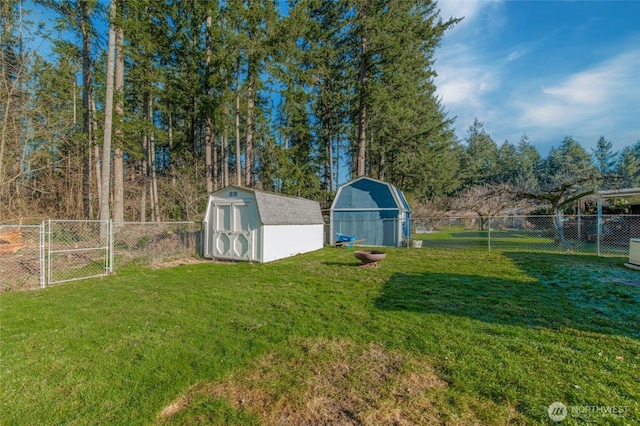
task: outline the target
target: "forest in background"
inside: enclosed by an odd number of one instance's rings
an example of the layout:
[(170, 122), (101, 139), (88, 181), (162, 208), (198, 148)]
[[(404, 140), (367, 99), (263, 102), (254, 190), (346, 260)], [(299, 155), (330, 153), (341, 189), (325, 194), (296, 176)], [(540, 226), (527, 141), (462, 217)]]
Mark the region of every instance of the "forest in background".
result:
[[(494, 142), (479, 119), (469, 124), (464, 140), (458, 140), (452, 129), (453, 120), (436, 94), (436, 51), (443, 36), (459, 19), (442, 20), (435, 1), (425, 0), (225, 0), (110, 0), (38, 0), (30, 6), (47, 8), (55, 17), (55, 29), (31, 20), (29, 6), (19, 0), (3, 1), (0, 13), (0, 222), (32, 221), (44, 217), (130, 221), (201, 220), (207, 194), (230, 184), (314, 199), (328, 207), (339, 184), (364, 174), (400, 186), (415, 206), (435, 209), (483, 210), (517, 205), (521, 200), (542, 201), (554, 214), (595, 190), (640, 186), (640, 140), (616, 153), (605, 136), (595, 135), (597, 146), (589, 153), (569, 134), (543, 158), (525, 134), (518, 142)], [(51, 46), (50, 54), (42, 55), (34, 41), (46, 39)]]

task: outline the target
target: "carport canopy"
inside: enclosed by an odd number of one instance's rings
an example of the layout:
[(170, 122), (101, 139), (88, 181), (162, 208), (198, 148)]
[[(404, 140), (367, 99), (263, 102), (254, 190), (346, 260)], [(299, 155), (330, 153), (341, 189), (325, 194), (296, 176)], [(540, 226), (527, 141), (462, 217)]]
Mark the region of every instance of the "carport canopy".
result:
[(605, 190), (599, 191), (595, 193), (599, 200), (620, 197), (631, 197), (640, 196), (640, 188), (628, 188), (624, 189), (610, 190)]
[[(598, 191), (594, 194), (597, 198), (597, 227), (598, 237), (602, 234), (602, 201), (605, 199), (617, 198), (636, 197), (640, 197), (640, 188), (623, 188), (625, 189), (609, 190), (604, 190)], [(600, 238), (598, 238), (597, 251), (598, 255), (600, 255)]]

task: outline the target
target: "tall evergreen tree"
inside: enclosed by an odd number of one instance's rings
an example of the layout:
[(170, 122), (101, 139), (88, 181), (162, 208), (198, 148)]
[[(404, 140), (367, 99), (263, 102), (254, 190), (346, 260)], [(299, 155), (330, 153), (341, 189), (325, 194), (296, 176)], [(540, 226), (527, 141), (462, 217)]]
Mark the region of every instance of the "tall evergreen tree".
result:
[(601, 136), (598, 141), (595, 148), (592, 149), (593, 155), (595, 159), (596, 165), (600, 171), (601, 174), (604, 175), (609, 174), (613, 170), (615, 163), (615, 159), (617, 155), (612, 148), (613, 144), (602, 136)]
[(555, 157), (550, 159), (555, 166), (555, 170), (551, 170), (554, 175), (564, 174), (569, 175), (593, 176), (593, 173), (597, 170), (593, 162), (592, 158), (584, 148), (573, 138), (569, 136), (564, 139), (555, 153)]
[[(397, 2), (377, 0), (353, 0), (353, 22), (350, 26), (350, 36), (352, 43), (352, 57), (359, 74), (355, 91), (357, 98), (357, 111), (354, 115), (357, 126), (354, 151), (355, 160), (354, 171), (357, 176), (367, 173), (367, 159), (369, 159), (369, 172), (373, 171), (371, 156), (366, 154), (366, 145), (370, 142), (379, 147), (378, 139), (386, 146), (385, 138), (389, 135), (399, 135), (398, 139), (422, 137), (422, 142), (414, 142), (418, 145), (428, 147), (429, 143), (453, 143), (453, 133), (449, 129), (451, 121), (446, 119), (443, 109), (435, 95), (433, 56), (445, 31), (457, 23), (455, 19), (444, 22), (440, 19), (435, 2), (418, 0)], [(376, 163), (387, 164), (387, 152), (403, 145), (399, 143), (392, 149), (378, 150)], [(395, 130), (405, 131), (401, 137)], [(384, 176), (384, 168), (377, 167)], [(407, 146), (407, 152), (413, 149)]]
[(595, 164), (599, 171), (601, 180), (600, 181), (600, 185), (601, 189), (611, 189), (611, 187), (615, 185), (615, 180), (614, 171), (617, 154), (613, 151), (611, 141), (606, 140), (604, 136), (601, 136), (598, 141), (595, 148), (592, 149), (592, 153), (595, 161)]
[(538, 173), (541, 163), (541, 156), (535, 147), (531, 144), (530, 140), (526, 134), (523, 134), (516, 147), (518, 160), (519, 173), (515, 181), (517, 186), (525, 188), (534, 188), (538, 186)]
[(640, 140), (636, 144), (624, 148), (619, 152), (615, 168), (617, 174), (619, 178), (618, 186), (624, 188), (636, 188), (640, 187)]
[(508, 183), (513, 184), (517, 179), (521, 170), (518, 158), (518, 153), (516, 147), (508, 141), (506, 139), (498, 150), (497, 169), (498, 170), (497, 177), (497, 181), (501, 183)]
[(465, 181), (464, 186), (468, 188), (475, 186), (492, 183), (496, 182), (498, 167), (498, 151), (497, 146), (491, 137), (484, 129), (484, 124), (476, 118), (472, 124), (467, 128), (468, 135), (466, 139), (467, 144), (464, 151), (462, 159), (462, 171)]

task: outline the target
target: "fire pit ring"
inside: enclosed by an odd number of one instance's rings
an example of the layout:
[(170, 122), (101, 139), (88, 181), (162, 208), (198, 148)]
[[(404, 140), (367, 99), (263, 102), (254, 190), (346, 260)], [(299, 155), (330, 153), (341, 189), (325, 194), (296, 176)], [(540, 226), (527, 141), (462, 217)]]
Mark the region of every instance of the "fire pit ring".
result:
[(385, 259), (386, 253), (381, 251), (371, 250), (358, 250), (354, 252), (354, 256), (361, 261), (361, 267), (378, 267), (377, 263)]

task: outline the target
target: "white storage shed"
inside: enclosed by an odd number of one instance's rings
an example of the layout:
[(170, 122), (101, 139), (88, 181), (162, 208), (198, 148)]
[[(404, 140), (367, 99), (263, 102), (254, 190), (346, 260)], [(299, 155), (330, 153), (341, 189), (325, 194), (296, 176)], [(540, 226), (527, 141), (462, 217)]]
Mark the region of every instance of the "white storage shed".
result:
[(324, 224), (319, 203), (308, 199), (284, 196), (236, 186), (230, 186), (209, 195), (204, 221), (203, 254), (205, 258), (267, 262), (321, 249), (324, 244), (323, 232)]

